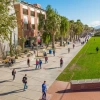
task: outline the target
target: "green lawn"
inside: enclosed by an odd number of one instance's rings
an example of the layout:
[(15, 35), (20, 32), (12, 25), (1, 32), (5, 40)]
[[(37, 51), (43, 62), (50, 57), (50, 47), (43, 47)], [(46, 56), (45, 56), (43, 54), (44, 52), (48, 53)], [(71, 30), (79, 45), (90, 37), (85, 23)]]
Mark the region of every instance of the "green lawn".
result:
[(99, 49), (100, 49), (100, 37), (95, 37), (95, 41), (94, 42), (94, 37), (92, 37), (88, 42), (75, 57), (64, 70), (58, 77), (57, 80), (64, 81), (74, 80), (87, 79), (93, 79), (100, 78), (100, 51), (97, 53), (96, 54), (96, 50), (95, 50), (98, 45)]

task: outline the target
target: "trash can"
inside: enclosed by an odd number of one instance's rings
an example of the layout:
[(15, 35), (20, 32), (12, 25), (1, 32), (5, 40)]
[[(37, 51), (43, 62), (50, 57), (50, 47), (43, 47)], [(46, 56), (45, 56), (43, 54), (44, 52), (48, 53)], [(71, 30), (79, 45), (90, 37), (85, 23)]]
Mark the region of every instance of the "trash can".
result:
[(52, 50), (50, 48), (49, 53), (50, 54), (52, 54)]

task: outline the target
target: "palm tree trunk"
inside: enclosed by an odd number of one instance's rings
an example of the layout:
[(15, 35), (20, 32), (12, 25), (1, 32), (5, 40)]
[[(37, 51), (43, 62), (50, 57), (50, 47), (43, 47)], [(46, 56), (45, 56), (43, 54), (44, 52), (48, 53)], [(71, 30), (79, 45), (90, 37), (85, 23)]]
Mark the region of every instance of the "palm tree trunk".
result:
[(55, 46), (55, 35), (53, 33), (52, 38), (52, 47), (54, 50)]
[(13, 52), (12, 43), (12, 32), (10, 35), (10, 45), (9, 43), (10, 49), (10, 56), (13, 56)]
[(72, 40), (72, 33), (70, 31), (70, 43)]
[(61, 36), (60, 46), (64, 45), (63, 44), (63, 36)]

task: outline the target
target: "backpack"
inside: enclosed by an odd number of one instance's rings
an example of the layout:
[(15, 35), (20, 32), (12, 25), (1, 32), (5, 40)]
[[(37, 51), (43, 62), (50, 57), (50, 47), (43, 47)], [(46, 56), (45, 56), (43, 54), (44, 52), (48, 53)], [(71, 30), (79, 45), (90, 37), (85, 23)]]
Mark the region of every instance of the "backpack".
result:
[(63, 63), (63, 60), (61, 58), (60, 63)]
[(22, 81), (23, 83), (27, 83), (27, 78), (25, 77), (23, 77)]

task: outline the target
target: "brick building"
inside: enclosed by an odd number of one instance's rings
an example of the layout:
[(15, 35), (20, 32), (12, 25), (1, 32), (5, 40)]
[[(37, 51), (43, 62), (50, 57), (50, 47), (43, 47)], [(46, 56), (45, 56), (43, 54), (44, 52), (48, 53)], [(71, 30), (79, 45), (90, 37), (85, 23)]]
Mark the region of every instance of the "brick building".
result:
[(46, 18), (46, 11), (42, 9), (40, 4), (30, 4), (22, 1), (22, 2), (15, 3), (14, 7), (15, 7), (17, 19), (18, 27), (18, 37), (20, 37), (24, 36), (27, 40), (25, 44), (28, 46), (32, 45), (31, 44), (31, 39), (29, 38), (36, 37), (38, 35), (38, 31), (39, 17), (38, 17), (40, 12), (41, 13), (45, 16), (43, 17)]

